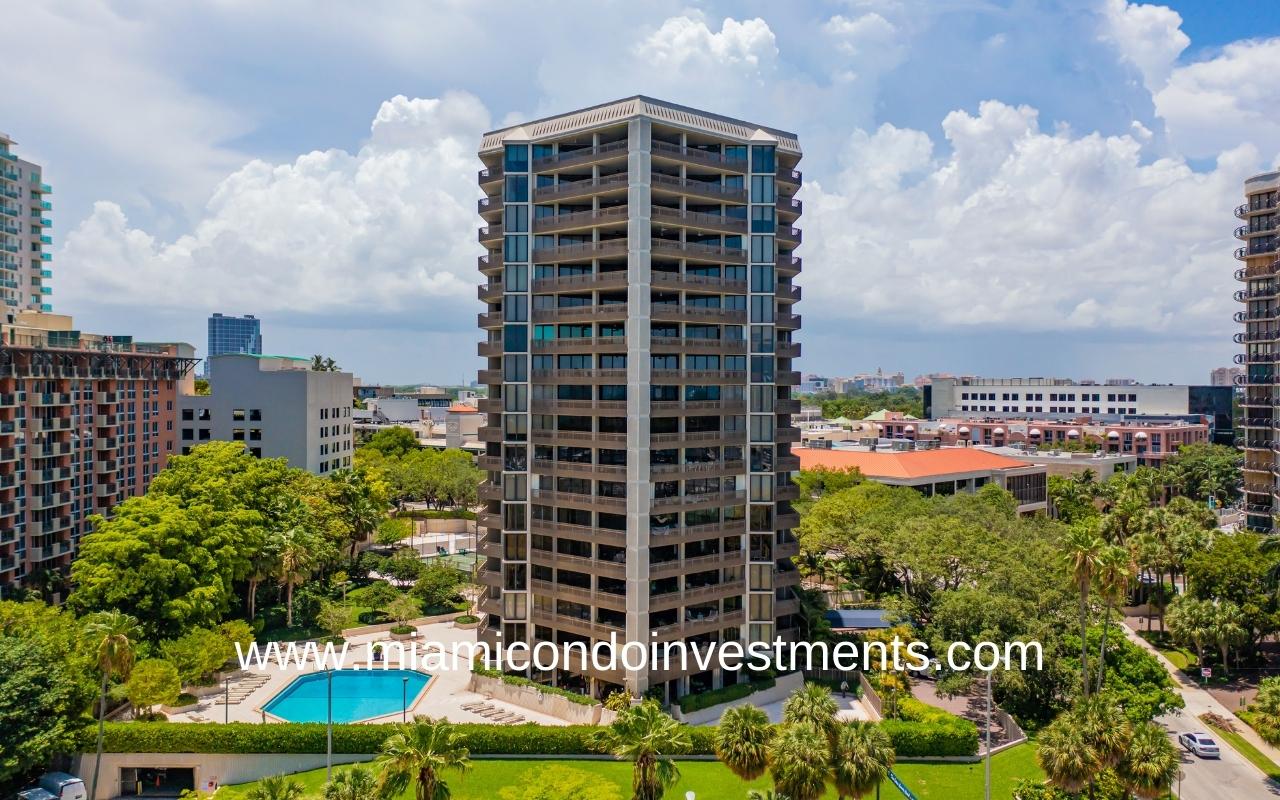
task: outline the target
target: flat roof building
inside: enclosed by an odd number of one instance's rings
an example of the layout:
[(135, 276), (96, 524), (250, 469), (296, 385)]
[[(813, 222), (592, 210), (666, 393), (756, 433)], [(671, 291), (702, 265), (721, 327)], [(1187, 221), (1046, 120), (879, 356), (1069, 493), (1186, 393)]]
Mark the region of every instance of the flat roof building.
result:
[[(481, 342), (485, 453), (478, 461), (489, 477), (481, 489), (485, 595), (483, 641), (505, 642), (681, 641), (694, 648), (798, 637), (797, 555), (793, 443), (800, 439), (788, 416), (800, 408), (790, 394), (801, 378), (796, 370), (800, 258), (799, 143), (793, 133), (639, 96), (490, 132), (482, 140), (480, 260)], [(746, 679), (745, 675), (672, 666), (631, 672), (572, 668), (553, 678), (599, 697), (622, 685), (636, 696), (655, 688), (668, 700)]]
[(293, 357), (226, 354), (212, 358), (210, 395), (186, 394), (180, 398), (179, 438), (183, 453), (208, 441), (239, 441), (254, 456), (287, 458), (290, 465), (320, 474), (351, 466), (353, 445), (352, 418), (352, 373), (311, 370), (311, 359)]
[(205, 375), (208, 376), (213, 357), (228, 354), (241, 354), (258, 355), (262, 354), (261, 321), (252, 315), (246, 315), (242, 317), (227, 316), (220, 313), (214, 313), (208, 319), (208, 327), (207, 350), (205, 364)]
[(12, 321), (14, 312), (21, 310), (51, 311), (52, 245), (50, 185), (44, 182), (42, 167), (19, 157), (12, 149), (17, 143), (7, 134), (0, 132), (0, 300), (7, 315), (0, 313), (0, 320)]

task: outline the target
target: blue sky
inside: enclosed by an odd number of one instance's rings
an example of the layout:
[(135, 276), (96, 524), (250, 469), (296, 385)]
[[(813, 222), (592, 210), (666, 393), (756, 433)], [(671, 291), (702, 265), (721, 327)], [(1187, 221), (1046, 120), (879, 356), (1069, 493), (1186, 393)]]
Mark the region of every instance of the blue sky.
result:
[(804, 371), (837, 374), (886, 369), (1202, 381), (1233, 354), (1232, 209), (1248, 174), (1280, 166), (1279, 11), (1269, 2), (1129, 4), (1122, 0), (1050, 1), (645, 2), (313, 4), (295, 0), (268, 3), (66, 2), (15, 6), (9, 17), (26, 32), (11, 63), (34, 65), (0, 87), (1, 125), (55, 184), (55, 309), (76, 315), (80, 328), (204, 344), (204, 316), (213, 311), (260, 315), (268, 351), (329, 354), (370, 381), (461, 381), (477, 369), (474, 149), (480, 132), (510, 121), (642, 93), (794, 130), (804, 144)]

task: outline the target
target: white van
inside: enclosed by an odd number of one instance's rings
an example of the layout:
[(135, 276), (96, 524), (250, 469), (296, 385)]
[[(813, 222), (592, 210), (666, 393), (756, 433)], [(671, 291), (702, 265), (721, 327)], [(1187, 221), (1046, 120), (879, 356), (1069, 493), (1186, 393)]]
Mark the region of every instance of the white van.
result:
[(39, 787), (50, 793), (58, 800), (87, 800), (87, 791), (84, 783), (79, 777), (63, 772), (52, 772), (42, 775), (38, 782)]

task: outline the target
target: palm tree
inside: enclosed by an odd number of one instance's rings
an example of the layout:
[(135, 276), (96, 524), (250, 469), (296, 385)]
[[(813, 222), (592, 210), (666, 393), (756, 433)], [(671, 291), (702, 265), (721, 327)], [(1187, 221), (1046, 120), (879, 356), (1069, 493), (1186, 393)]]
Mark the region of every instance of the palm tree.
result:
[(633, 761), (633, 800), (660, 800), (666, 791), (679, 780), (679, 772), (670, 756), (687, 752), (692, 745), (687, 729), (664, 712), (656, 700), (648, 699), (621, 712), (613, 723), (599, 734), (599, 743), (616, 757)]
[(1248, 632), (1245, 628), (1241, 610), (1236, 604), (1229, 601), (1223, 601), (1218, 603), (1211, 618), (1210, 633), (1221, 654), (1224, 673), (1229, 674), (1228, 655), (1230, 648), (1245, 642), (1248, 638)]
[(247, 794), (247, 800), (299, 800), (304, 796), (305, 790), (304, 786), (298, 781), (289, 779), (283, 775), (277, 775), (264, 778)]
[(1097, 756), (1084, 734), (1065, 713), (1039, 733), (1036, 755), (1037, 762), (1046, 775), (1050, 784), (1068, 793), (1077, 793), (1093, 782), (1102, 768)]
[(823, 734), (829, 742), (833, 740), (838, 726), (836, 715), (838, 706), (829, 689), (818, 683), (806, 682), (785, 701), (783, 708), (783, 722), (790, 725), (809, 725)]
[(1098, 592), (1104, 603), (1104, 623), (1099, 652), (1097, 684), (1096, 691), (1102, 692), (1105, 672), (1105, 660), (1107, 640), (1112, 613), (1125, 599), (1132, 572), (1130, 555), (1126, 549), (1117, 545), (1107, 547), (1102, 553), (1097, 576)]
[(385, 741), (375, 762), (380, 770), (379, 791), (381, 796), (396, 796), (413, 784), (416, 800), (447, 800), (451, 793), (441, 777), (446, 770), (455, 770), (463, 774), (471, 765), (468, 749), (461, 744), (461, 737), (448, 721), (417, 716), (413, 723), (396, 725), (396, 732)]
[(305, 581), (314, 568), (314, 545), (300, 528), (295, 528), (286, 533), (281, 543), (277, 562), (277, 576), (285, 586), (287, 599), (286, 604), (286, 627), (293, 627), (293, 596), (295, 587)]
[(1066, 722), (1081, 733), (1100, 766), (1105, 769), (1115, 767), (1124, 756), (1132, 736), (1132, 725), (1119, 705), (1106, 696), (1099, 695), (1083, 700), (1073, 709), (1063, 716)]
[(831, 750), (821, 730), (811, 724), (804, 722), (784, 725), (775, 736), (770, 745), (770, 770), (773, 780), (775, 793), (784, 795), (792, 800), (819, 800), (825, 790), (831, 762)]
[(895, 761), (895, 752), (889, 736), (877, 725), (862, 721), (851, 721), (841, 725), (837, 733), (832, 752), (832, 777), (839, 797), (861, 798), (875, 789), (888, 775)]
[(323, 800), (379, 800), (377, 781), (372, 772), (366, 768), (358, 766), (348, 771), (338, 773), (324, 788)]
[(1163, 728), (1151, 722), (1143, 722), (1134, 729), (1124, 758), (1116, 767), (1117, 774), (1132, 793), (1143, 800), (1153, 800), (1166, 794), (1178, 772), (1180, 757)]
[(1094, 576), (1100, 565), (1100, 555), (1105, 545), (1093, 525), (1085, 523), (1072, 526), (1064, 541), (1064, 557), (1070, 573), (1080, 593), (1079, 614), (1081, 645), (1081, 664), (1083, 696), (1088, 697), (1090, 691), (1087, 664), (1087, 639), (1089, 590)]
[(715, 752), (720, 761), (742, 780), (750, 782), (764, 774), (768, 765), (768, 744), (772, 734), (772, 728), (767, 714), (754, 706), (744, 705), (727, 709), (722, 715), (719, 725), (715, 730), (714, 743)]
[(101, 673), (101, 682), (95, 767), (89, 796), (95, 797), (101, 765), (104, 739), (104, 725), (106, 710), (108, 682), (113, 677), (124, 680), (129, 677), (135, 658), (135, 643), (140, 637), (138, 622), (134, 617), (118, 611), (106, 611), (91, 615), (82, 632), (82, 647), (92, 651), (94, 664)]
[(771, 789), (759, 790), (753, 789), (748, 791), (747, 800), (789, 800), (786, 795), (780, 794)]

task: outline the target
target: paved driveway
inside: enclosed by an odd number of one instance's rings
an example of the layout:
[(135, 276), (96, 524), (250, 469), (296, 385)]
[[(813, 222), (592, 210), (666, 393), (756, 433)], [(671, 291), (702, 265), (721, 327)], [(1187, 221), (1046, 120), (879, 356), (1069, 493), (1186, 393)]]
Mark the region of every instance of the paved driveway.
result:
[[(1180, 748), (1183, 778), (1180, 797), (1184, 800), (1219, 800), (1223, 798), (1246, 800), (1280, 797), (1280, 788), (1266, 778), (1225, 742), (1219, 740), (1221, 759), (1202, 759)], [(1172, 736), (1182, 732), (1203, 731), (1212, 735), (1194, 715), (1185, 710), (1157, 718), (1156, 722), (1167, 728)]]

